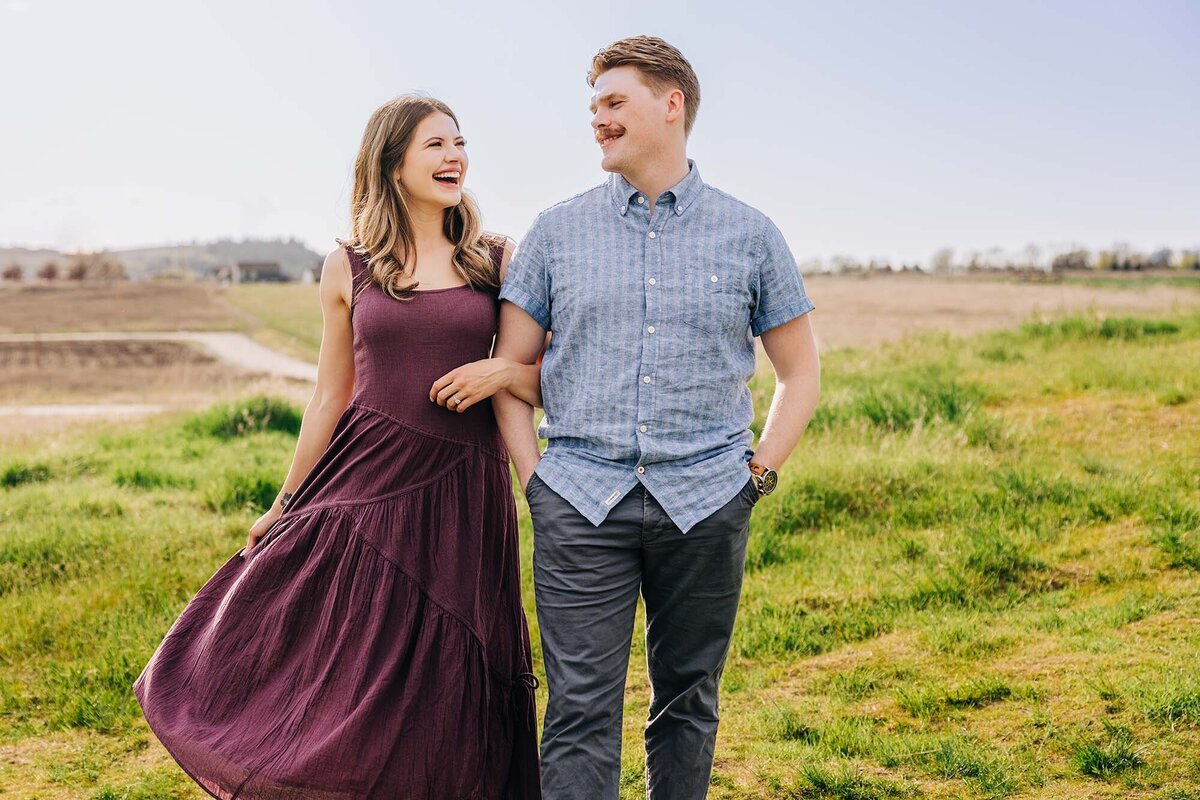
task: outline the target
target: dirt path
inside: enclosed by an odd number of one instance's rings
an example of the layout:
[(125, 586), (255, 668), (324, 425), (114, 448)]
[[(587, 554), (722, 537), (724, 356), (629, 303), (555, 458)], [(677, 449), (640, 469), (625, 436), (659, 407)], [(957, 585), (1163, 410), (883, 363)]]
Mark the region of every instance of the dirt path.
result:
[[(108, 342), (176, 342), (200, 349), (241, 372), (311, 382), (316, 380), (316, 365), (271, 350), (241, 333), (223, 332), (59, 332), (31, 334), (0, 334), (0, 344), (54, 343), (89, 344)], [(170, 406), (159, 404), (110, 402), (106, 403), (30, 404), (0, 405), (0, 417), (14, 418), (45, 417), (80, 418), (106, 418), (143, 416), (167, 410)]]
[(51, 417), (89, 417), (94, 416), (103, 417), (136, 416), (157, 413), (165, 410), (166, 406), (151, 404), (55, 404), (51, 405), (22, 405), (8, 406), (0, 405), (0, 416)]
[(23, 342), (167, 341), (186, 342), (203, 347), (215, 356), (231, 365), (249, 372), (269, 374), (273, 376), (311, 381), (316, 380), (316, 365), (279, 353), (260, 344), (244, 334), (232, 332), (72, 332), (25, 334), (0, 334), (0, 343)]

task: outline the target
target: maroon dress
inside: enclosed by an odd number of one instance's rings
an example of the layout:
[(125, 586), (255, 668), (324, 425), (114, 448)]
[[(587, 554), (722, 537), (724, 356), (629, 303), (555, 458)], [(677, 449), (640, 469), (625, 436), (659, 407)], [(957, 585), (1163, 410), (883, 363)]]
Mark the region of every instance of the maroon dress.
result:
[[(540, 797), (529, 635), (520, 596), (518, 530), (508, 459), (488, 400), (459, 414), (432, 403), (427, 395), (434, 380), (463, 363), (487, 358), (499, 316), (496, 294), (464, 287), (416, 292), (410, 301), (393, 300), (370, 280), (362, 258), (350, 251), (356, 298), (351, 308), (356, 388), (323, 453), (280, 517), (246, 558), (236, 553), (204, 584), (169, 631), (132, 687), (152, 730), (181, 767), (210, 795), (227, 800), (367, 800), (523, 800)], [(496, 262), (503, 247), (492, 246)]]

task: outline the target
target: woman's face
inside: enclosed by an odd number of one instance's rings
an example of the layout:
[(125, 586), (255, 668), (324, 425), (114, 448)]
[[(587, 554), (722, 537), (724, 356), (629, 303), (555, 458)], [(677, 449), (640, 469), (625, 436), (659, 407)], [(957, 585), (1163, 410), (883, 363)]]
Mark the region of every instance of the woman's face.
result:
[(436, 112), (424, 118), (418, 125), (396, 175), (407, 202), (432, 208), (446, 209), (456, 206), (461, 202), (463, 185), (468, 165), (465, 143), (453, 119), (444, 113)]

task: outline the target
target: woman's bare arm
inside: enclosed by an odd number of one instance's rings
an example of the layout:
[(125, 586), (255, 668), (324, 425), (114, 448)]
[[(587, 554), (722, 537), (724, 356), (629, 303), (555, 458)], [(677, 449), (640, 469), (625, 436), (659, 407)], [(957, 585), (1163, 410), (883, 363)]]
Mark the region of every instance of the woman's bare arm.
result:
[(300, 485), (326, 448), (338, 420), (349, 403), (354, 387), (353, 339), (350, 315), (352, 283), (348, 258), (344, 250), (339, 247), (326, 257), (322, 270), (319, 293), (323, 319), (323, 327), (314, 392), (305, 410), (292, 462), (280, 491), (270, 509), (259, 518), (251, 528), (243, 555), (247, 555), (282, 512), (282, 498)]

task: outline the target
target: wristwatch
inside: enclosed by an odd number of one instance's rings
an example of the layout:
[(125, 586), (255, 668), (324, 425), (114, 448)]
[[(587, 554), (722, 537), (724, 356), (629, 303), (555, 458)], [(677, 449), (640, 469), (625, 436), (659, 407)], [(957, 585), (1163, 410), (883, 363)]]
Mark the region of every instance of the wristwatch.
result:
[(772, 468), (752, 462), (749, 462), (749, 468), (756, 482), (760, 495), (767, 495), (773, 492), (777, 486), (778, 476), (777, 472)]

